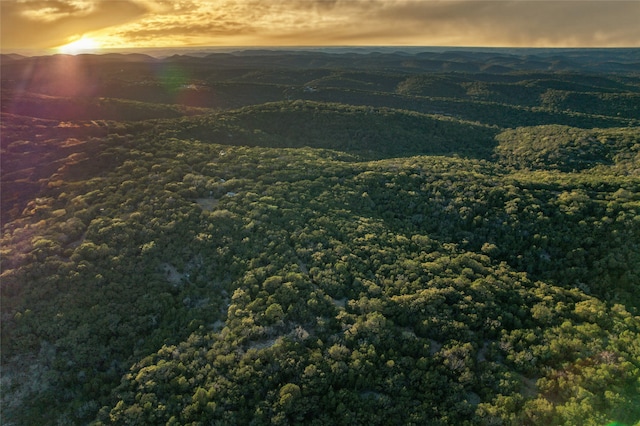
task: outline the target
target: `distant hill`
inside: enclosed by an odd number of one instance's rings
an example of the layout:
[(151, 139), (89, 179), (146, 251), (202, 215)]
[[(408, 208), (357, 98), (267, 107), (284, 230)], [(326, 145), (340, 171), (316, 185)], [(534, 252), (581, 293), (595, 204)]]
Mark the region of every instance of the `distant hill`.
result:
[(205, 113), (207, 110), (175, 104), (144, 103), (125, 99), (94, 97), (69, 97), (53, 96), (24, 92), (17, 94), (3, 90), (2, 111), (9, 114), (57, 120), (104, 120), (137, 121), (155, 118), (168, 118)]
[[(476, 51), (472, 49), (413, 53), (390, 52), (344, 53), (270, 51), (252, 51), (213, 54), (203, 57), (177, 55), (162, 59), (139, 54), (119, 54), (35, 57), (7, 56), (2, 62), (3, 111), (12, 112), (8, 102), (39, 110), (47, 110), (45, 98), (41, 98), (39, 107), (34, 105), (33, 96), (48, 96), (77, 99), (76, 104), (87, 104), (87, 98), (121, 99), (151, 104), (176, 104), (196, 108), (227, 109), (290, 100), (303, 100), (400, 109), (430, 114), (445, 114), (465, 120), (503, 127), (556, 124), (587, 128), (637, 125), (640, 79), (633, 69), (640, 55), (637, 49), (555, 51), (515, 50)], [(157, 110), (150, 106), (128, 104), (129, 119), (159, 118), (173, 116), (164, 106)], [(103, 119), (118, 118), (111, 112), (88, 106), (72, 113)], [(70, 108), (56, 105), (42, 117), (51, 117)], [(615, 73), (611, 69), (616, 64), (623, 64)]]

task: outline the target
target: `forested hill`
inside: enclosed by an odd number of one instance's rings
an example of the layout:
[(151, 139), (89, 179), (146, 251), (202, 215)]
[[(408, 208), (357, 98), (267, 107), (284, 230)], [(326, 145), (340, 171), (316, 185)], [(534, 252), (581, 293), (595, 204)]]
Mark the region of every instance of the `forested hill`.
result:
[(157, 104), (156, 117), (175, 117), (176, 107), (170, 108), (165, 105), (226, 109), (269, 102), (300, 99), (377, 107), (389, 107), (433, 114), (441, 114), (503, 127), (549, 124), (562, 124), (579, 127), (614, 127), (637, 125), (640, 114), (640, 88), (637, 71), (640, 67), (639, 49), (615, 49), (602, 51), (578, 50), (563, 51), (529, 50), (516, 54), (508, 50), (491, 53), (462, 51), (408, 54), (394, 53), (347, 54), (274, 52), (242, 52), (210, 55), (206, 57), (175, 56), (163, 59), (131, 54), (29, 57), (2, 56), (3, 112), (62, 120), (68, 119), (93, 119), (138, 120), (151, 117), (152, 111), (142, 114), (139, 102)]
[(640, 80), (637, 49), (592, 51), (466, 51), (407, 53), (246, 52), (160, 59), (142, 55), (2, 57), (1, 204), (2, 425), (213, 424), (584, 425), (640, 425)]

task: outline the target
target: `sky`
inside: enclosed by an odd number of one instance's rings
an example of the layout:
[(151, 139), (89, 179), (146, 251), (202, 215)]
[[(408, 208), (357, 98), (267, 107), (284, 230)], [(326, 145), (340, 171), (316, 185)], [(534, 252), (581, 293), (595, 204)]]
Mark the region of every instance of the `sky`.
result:
[(55, 49), (64, 46), (96, 50), (100, 48), (130, 48), (212, 46), (482, 46), (509, 47), (640, 47), (640, 0), (552, 0), (444, 0), (214, 0), (0, 0), (0, 48), (3, 53), (28, 49)]

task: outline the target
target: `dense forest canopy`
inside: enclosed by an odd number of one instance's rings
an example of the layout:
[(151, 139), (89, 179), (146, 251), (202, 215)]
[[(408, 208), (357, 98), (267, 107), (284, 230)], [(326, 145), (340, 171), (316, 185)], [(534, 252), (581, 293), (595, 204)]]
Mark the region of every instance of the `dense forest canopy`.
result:
[(637, 49), (558, 51), (514, 50), (401, 53), (242, 52), (158, 59), (142, 55), (2, 56), (1, 211), (2, 423), (9, 425), (60, 424), (272, 424), (595, 425), (640, 423), (640, 78), (640, 53)]

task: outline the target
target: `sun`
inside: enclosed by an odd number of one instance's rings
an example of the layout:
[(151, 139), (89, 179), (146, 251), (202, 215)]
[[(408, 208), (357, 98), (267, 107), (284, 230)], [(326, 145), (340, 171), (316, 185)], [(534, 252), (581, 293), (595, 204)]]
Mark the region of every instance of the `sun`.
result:
[(92, 38), (83, 36), (83, 37), (77, 40), (59, 47), (57, 49), (59, 53), (75, 55), (77, 54), (90, 53), (94, 53), (100, 49), (100, 43)]

